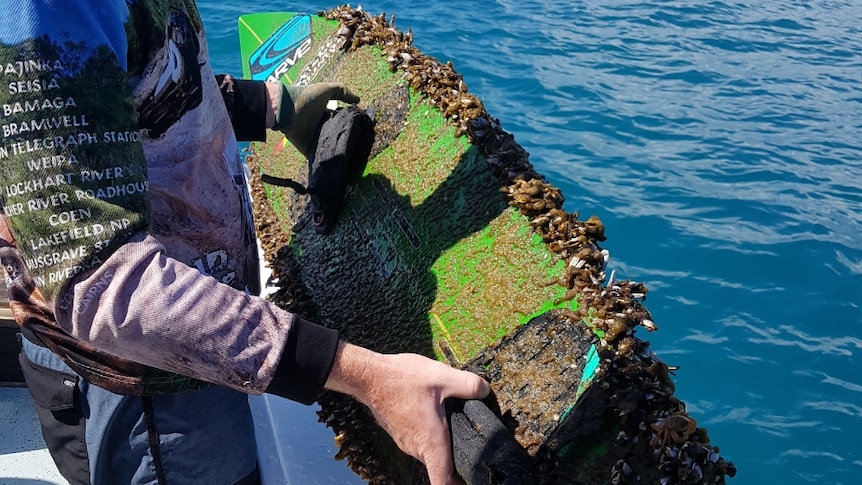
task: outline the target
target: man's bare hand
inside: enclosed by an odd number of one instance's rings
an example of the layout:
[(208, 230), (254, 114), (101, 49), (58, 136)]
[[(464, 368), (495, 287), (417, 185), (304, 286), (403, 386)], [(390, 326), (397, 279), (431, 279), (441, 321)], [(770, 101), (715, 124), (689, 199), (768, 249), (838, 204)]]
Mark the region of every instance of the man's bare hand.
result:
[(453, 465), (451, 443), (444, 401), (451, 397), (465, 399), (481, 399), (487, 396), (490, 390), (488, 383), (475, 374), (455, 369), (447, 365), (416, 354), (382, 354), (341, 342), (326, 387), (333, 390), (349, 394), (370, 408), (378, 422), (390, 435), (402, 450), (425, 464), (432, 485), (454, 484), (460, 482)]

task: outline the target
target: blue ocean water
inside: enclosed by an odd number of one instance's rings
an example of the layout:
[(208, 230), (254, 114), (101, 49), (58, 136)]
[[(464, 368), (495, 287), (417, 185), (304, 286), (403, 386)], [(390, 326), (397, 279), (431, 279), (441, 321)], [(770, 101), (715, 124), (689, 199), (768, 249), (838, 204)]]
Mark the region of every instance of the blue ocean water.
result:
[[(400, 30), (412, 29), (416, 46), (442, 61), (451, 60), (471, 90), (531, 154), (532, 164), (566, 195), (565, 209), (599, 217), (606, 223), (611, 263), (619, 278), (643, 281), (651, 288), (646, 302), (660, 331), (640, 334), (663, 360), (676, 366), (677, 394), (739, 472), (730, 484), (862, 484), (862, 316), (862, 4), (851, 1), (607, 1), (489, 0), (482, 2), (401, 0), (362, 3), (367, 12), (394, 14)], [(218, 70), (240, 74), (236, 18), (243, 13), (279, 10), (319, 11), (337, 5), (318, 2), (293, 3), (250, 0), (200, 1), (213, 61)]]

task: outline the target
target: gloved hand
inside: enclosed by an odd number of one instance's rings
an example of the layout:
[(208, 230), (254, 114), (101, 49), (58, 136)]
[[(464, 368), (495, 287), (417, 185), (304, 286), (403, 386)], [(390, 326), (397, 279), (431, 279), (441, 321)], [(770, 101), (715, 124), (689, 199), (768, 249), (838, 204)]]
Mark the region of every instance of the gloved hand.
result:
[(330, 100), (337, 100), (352, 104), (358, 103), (360, 98), (344, 85), (337, 83), (321, 82), (304, 86), (286, 85), (282, 83), (279, 103), (275, 115), (275, 123), (272, 129), (281, 131), (300, 153), (308, 158), (324, 114), (326, 113), (327, 105)]

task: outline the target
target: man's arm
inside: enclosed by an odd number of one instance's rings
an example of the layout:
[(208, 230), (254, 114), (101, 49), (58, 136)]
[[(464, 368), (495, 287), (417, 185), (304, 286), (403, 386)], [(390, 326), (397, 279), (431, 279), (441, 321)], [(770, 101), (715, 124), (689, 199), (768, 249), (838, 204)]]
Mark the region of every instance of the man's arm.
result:
[[(315, 400), (322, 387), (351, 395), (370, 408), (377, 420), (402, 450), (426, 464), (433, 485), (457, 483), (445, 410), (446, 398), (483, 399), (489, 392), (489, 385), (476, 375), (415, 354), (381, 354), (337, 340), (337, 333), (291, 314), (262, 299), (247, 295), (200, 274), (196, 269), (165, 257), (161, 246), (151, 237), (141, 235), (121, 248), (93, 274), (70, 290), (78, 294), (74, 308), (58, 315), (71, 335), (99, 345), (102, 350), (139, 362), (256, 394), (263, 391), (309, 404)], [(102, 304), (92, 304), (95, 297)]]
[(307, 158), (328, 103), (332, 100), (354, 104), (359, 102), (360, 98), (343, 84), (327, 82), (314, 83), (306, 86), (298, 86), (252, 80), (237, 79), (230, 75), (223, 74), (216, 77), (238, 141), (265, 141), (268, 129), (282, 132), (300, 153)]

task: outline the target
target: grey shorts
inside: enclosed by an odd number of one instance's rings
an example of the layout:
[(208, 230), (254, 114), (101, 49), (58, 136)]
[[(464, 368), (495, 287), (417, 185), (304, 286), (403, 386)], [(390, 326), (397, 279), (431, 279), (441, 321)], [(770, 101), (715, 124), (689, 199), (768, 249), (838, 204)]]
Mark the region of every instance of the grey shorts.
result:
[(253, 424), (246, 395), (220, 386), (175, 394), (152, 396), (125, 396), (112, 393), (89, 383), (76, 374), (49, 350), (24, 339), (24, 348), (20, 360), (25, 379), (35, 402), (46, 444), (61, 473), (72, 485), (85, 484), (259, 484)]

